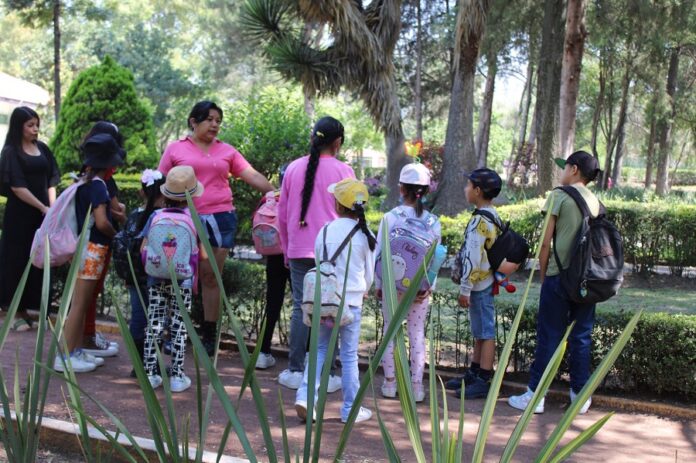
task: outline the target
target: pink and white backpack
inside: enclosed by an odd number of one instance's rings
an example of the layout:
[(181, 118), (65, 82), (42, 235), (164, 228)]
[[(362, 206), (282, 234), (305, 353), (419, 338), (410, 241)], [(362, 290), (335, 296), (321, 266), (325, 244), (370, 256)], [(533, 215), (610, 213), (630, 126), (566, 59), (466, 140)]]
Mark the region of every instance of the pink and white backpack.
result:
[(265, 200), (256, 211), (253, 218), (252, 227), (252, 236), (255, 248), (257, 253), (263, 255), (277, 255), (282, 253), (278, 220), (278, 203), (275, 191), (266, 192)]
[[(76, 251), (79, 237), (76, 212), (75, 201), (78, 188), (86, 183), (82, 179), (64, 190), (49, 209), (40, 227), (35, 233), (31, 249), (32, 265), (42, 269), (44, 265), (44, 254), (47, 240), (50, 244), (49, 249), (50, 266), (53, 267), (62, 265), (70, 261)], [(104, 181), (96, 177), (93, 181)], [(85, 220), (93, 221), (93, 217), (89, 217)], [(90, 223), (88, 231), (94, 223)]]
[(142, 259), (145, 271), (148, 276), (166, 280), (170, 280), (170, 263), (173, 267), (177, 280), (185, 280), (195, 277), (197, 268), (199, 251), (197, 241), (197, 234), (190, 213), (188, 209), (163, 209), (155, 212), (146, 237), (147, 242), (142, 254)]

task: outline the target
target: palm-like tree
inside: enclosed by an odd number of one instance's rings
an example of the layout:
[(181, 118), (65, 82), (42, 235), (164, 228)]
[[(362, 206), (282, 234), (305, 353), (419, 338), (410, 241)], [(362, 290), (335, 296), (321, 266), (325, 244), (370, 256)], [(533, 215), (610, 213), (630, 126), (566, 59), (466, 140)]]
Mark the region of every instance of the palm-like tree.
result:
[[(397, 185), (400, 168), (407, 162), (404, 150), (404, 137), (392, 56), (400, 32), (401, 0), (374, 0), (365, 8), (359, 0), (247, 0), (242, 10), (242, 22), (249, 35), (264, 45), (264, 52), (273, 67), (286, 78), (302, 84), (306, 96), (337, 94), (343, 88), (354, 93), (363, 101), (375, 124), (384, 133), (387, 156), (387, 183), (389, 187), (388, 206), (395, 204), (399, 194)], [(331, 34), (320, 46), (307, 40), (300, 24), (326, 25)]]

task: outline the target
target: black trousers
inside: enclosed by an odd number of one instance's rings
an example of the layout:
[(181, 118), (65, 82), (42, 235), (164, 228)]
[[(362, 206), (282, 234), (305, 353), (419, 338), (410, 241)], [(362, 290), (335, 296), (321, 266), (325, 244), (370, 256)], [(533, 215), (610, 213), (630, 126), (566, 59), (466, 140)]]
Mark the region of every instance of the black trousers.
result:
[(286, 285), (290, 278), (290, 270), (284, 266), (284, 254), (266, 256), (266, 306), (265, 311), (266, 327), (262, 343), (261, 352), (267, 354), (271, 354), (271, 342), (275, 328), (280, 316), (285, 296)]

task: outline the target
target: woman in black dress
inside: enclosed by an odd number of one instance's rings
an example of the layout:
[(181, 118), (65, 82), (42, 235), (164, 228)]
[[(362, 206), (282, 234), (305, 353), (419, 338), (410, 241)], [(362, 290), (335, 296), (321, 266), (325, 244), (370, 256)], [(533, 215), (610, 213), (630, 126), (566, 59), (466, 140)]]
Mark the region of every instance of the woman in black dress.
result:
[[(16, 107), (11, 116), (8, 133), (0, 157), (0, 194), (7, 197), (0, 243), (0, 308), (7, 310), (17, 289), (23, 270), (29, 260), (32, 241), (35, 233), (41, 224), (44, 216), (56, 197), (56, 186), (60, 179), (58, 168), (54, 156), (48, 147), (38, 140), (40, 118), (35, 111), (27, 107)], [(31, 328), (33, 322), (27, 313), (27, 309), (38, 310), (40, 306), (42, 277), (42, 271), (32, 266), (12, 328), (18, 331), (25, 331)]]

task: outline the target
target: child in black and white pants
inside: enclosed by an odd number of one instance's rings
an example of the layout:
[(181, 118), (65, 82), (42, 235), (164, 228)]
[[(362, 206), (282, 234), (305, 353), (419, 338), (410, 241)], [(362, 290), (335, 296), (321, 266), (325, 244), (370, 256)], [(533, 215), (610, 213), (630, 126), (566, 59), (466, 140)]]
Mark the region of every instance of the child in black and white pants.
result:
[[(142, 232), (143, 242), (141, 246), (145, 269), (148, 274), (148, 321), (143, 355), (144, 367), (153, 388), (159, 387), (163, 381), (158, 365), (156, 347), (161, 341), (168, 322), (172, 339), (171, 354), (170, 387), (172, 392), (183, 392), (191, 386), (191, 379), (183, 372), (187, 338), (187, 330), (182, 317), (182, 310), (190, 311), (192, 298), (193, 278), (178, 280), (179, 292), (184, 307), (179, 306), (173, 282), (160, 274), (155, 277), (148, 264), (154, 258), (146, 252), (153, 223), (159, 214), (167, 214), (177, 221), (186, 222), (192, 231), (194, 241), (191, 248), (198, 252), (197, 240), (187, 207), (186, 192), (193, 198), (201, 195), (204, 187), (196, 179), (193, 169), (189, 166), (177, 166), (169, 171), (165, 184), (160, 187), (165, 200), (166, 209), (157, 210), (151, 215)], [(191, 262), (197, 261), (197, 256), (187, 254), (184, 260)], [(171, 248), (176, 251), (177, 245), (171, 242)], [(164, 262), (163, 268), (168, 268), (168, 263)]]

